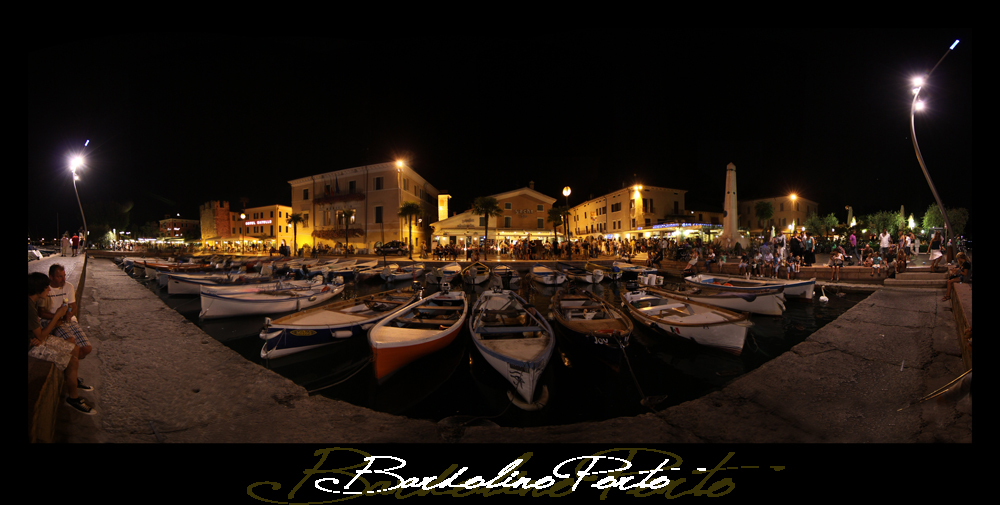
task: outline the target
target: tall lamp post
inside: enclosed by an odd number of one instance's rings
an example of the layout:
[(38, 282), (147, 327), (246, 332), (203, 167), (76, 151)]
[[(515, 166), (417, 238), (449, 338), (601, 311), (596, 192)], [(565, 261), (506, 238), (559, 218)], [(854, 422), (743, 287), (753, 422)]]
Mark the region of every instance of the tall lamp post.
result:
[(75, 156), (70, 161), (70, 169), (73, 175), (73, 184), (74, 190), (79, 206), (84, 227), (84, 243), (89, 245), (89, 234), (84, 213), (78, 192), (76, 182), (79, 178), (77, 170), (84, 165), (84, 158), (81, 156)]
[(564, 220), (564, 231), (566, 236), (566, 240), (569, 241), (569, 230), (568, 232), (569, 224), (568, 213), (570, 208), (569, 205), (568, 198), (571, 193), (571, 189), (568, 185), (563, 188), (562, 194), (565, 196), (567, 202), (566, 209), (567, 214)]
[(923, 86), (937, 67), (958, 43), (960, 41), (956, 39), (935, 66), (923, 77), (919, 77), (914, 79), (913, 99), (911, 104), (910, 117), (910, 124), (911, 136), (917, 159), (943, 217), (947, 231), (949, 243), (953, 243), (954, 233), (944, 206), (938, 193), (932, 181), (919, 148), (915, 133), (914, 118), (916, 111), (923, 109), (923, 103), (919, 101), (919, 94)]
[(240, 214), (241, 224), (240, 228), (241, 230), (241, 254), (245, 254), (245, 222), (246, 216), (245, 212)]

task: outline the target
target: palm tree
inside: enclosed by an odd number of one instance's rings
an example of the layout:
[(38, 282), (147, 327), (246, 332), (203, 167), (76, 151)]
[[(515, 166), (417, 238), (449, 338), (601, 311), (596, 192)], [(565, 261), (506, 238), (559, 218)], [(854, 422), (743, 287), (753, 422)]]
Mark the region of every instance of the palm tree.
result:
[(564, 234), (566, 234), (568, 241), (568, 222), (564, 221), (564, 217), (568, 212), (568, 207), (562, 206), (558, 207), (553, 207), (549, 209), (547, 221), (553, 223), (554, 236), (557, 231), (557, 225), (564, 224)]
[[(485, 230), (484, 235), (488, 242), (488, 221), (490, 217), (498, 217), (503, 214), (503, 210), (497, 201), (495, 197), (478, 197), (473, 201), (472, 208), (473, 214), (484, 216), (485, 218)], [(484, 251), (483, 258), (485, 261), (486, 255)]]
[(404, 202), (399, 209), (398, 216), (401, 217), (406, 218), (409, 231), (409, 258), (412, 262), (413, 245), (412, 240), (412, 221), (413, 217), (418, 216), (422, 214), (422, 209), (418, 202)]
[[(758, 201), (755, 205), (755, 215), (759, 222), (765, 223), (773, 216), (774, 212), (774, 208), (772, 203), (768, 201)], [(762, 225), (763, 229), (767, 226)]]
[(343, 214), (345, 221), (345, 256), (348, 250), (349, 244), (350, 223), (356, 212), (354, 209), (343, 210)]
[(304, 216), (300, 213), (292, 213), (287, 219), (287, 223), (293, 226), (293, 248), (292, 256), (296, 255), (298, 250), (297, 247), (297, 228), (298, 224), (304, 223)]

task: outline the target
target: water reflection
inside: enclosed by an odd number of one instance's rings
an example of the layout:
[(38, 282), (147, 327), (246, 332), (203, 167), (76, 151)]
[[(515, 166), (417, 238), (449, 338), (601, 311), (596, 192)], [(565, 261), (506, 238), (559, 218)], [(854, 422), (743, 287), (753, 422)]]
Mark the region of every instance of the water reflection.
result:
[[(741, 357), (657, 333), (637, 324), (630, 344), (617, 359), (599, 359), (552, 321), (558, 345), (542, 379), (550, 394), (546, 408), (528, 413), (510, 405), (508, 394), (509, 384), (473, 349), (467, 329), (448, 347), (409, 365), (379, 386), (370, 367), (370, 352), (366, 339), (354, 338), (316, 349), (270, 360), (260, 358), (262, 315), (203, 321), (198, 319), (200, 304), (198, 296), (169, 296), (164, 288), (159, 296), (171, 307), (246, 358), (289, 378), (309, 391), (384, 412), (437, 421), (450, 416), (484, 417), (504, 426), (533, 426), (593, 421), (648, 412), (653, 403), (660, 409), (694, 399), (723, 387), (726, 383), (784, 352), (867, 296), (853, 293), (831, 296), (828, 303), (791, 299), (786, 302), (786, 312), (782, 317), (756, 316)], [(557, 288), (524, 279), (516, 286), (518, 293), (545, 315)], [(350, 298), (410, 285), (409, 281), (385, 283), (376, 277), (365, 282), (349, 282), (342, 297)], [(606, 282), (596, 285), (578, 285), (617, 305), (619, 285)], [(458, 281), (452, 289), (465, 289), (471, 306), (490, 285), (467, 286)], [(425, 291), (432, 294), (440, 287), (428, 284)], [(684, 282), (677, 278), (667, 278), (665, 282)], [(149, 288), (159, 292), (154, 282)]]

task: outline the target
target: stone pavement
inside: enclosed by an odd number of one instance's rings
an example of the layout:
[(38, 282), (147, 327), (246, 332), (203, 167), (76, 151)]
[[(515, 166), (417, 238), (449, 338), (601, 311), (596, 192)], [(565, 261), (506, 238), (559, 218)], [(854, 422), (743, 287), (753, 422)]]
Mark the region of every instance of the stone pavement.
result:
[[(308, 395), (302, 387), (244, 358), (198, 329), (108, 260), (91, 258), (87, 263), (80, 317), (96, 351), (81, 363), (81, 375), (97, 389), (87, 395), (99, 414), (87, 417), (63, 407), (57, 441), (132, 443), (441, 443), (648, 443), (857, 443), (972, 442), (971, 396), (949, 404), (934, 401), (912, 404), (964, 372), (951, 303), (941, 301), (943, 290), (882, 288), (788, 352), (734, 381), (718, 392), (658, 412), (600, 422), (532, 428), (508, 428), (484, 426), (453, 427), (381, 413), (340, 401)], [(29, 270), (46, 271), (51, 260), (65, 263), (71, 281), (80, 279), (83, 259), (50, 258), (29, 263)]]

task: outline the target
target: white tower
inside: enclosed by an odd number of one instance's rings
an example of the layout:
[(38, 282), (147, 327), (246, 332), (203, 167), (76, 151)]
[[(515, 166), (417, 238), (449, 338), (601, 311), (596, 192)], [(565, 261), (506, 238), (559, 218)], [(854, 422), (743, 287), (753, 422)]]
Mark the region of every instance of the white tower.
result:
[(716, 240), (716, 245), (723, 248), (733, 248), (737, 242), (745, 249), (748, 245), (747, 239), (738, 233), (738, 217), (735, 164), (729, 163), (727, 167), (726, 185), (724, 205), (723, 231)]

